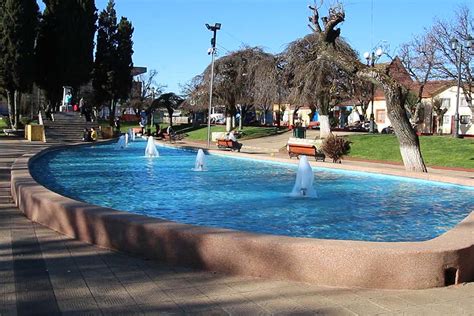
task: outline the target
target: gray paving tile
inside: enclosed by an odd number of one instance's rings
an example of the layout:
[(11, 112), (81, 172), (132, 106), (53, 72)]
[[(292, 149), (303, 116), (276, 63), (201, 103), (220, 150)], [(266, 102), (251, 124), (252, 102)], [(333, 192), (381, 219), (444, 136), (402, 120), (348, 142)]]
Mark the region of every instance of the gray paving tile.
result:
[(98, 306), (94, 300), (90, 297), (75, 297), (77, 298), (66, 300), (58, 300), (58, 304), (59, 308), (62, 313), (67, 312), (85, 312), (93, 310), (98, 310)]
[(395, 311), (410, 308), (414, 306), (415, 306), (415, 304), (409, 301), (403, 299), (397, 296), (384, 296), (380, 297), (376, 297), (370, 298), (370, 301), (375, 304), (390, 311)]
[(151, 304), (151, 303), (139, 306), (141, 312), (145, 315), (177, 315), (175, 316), (182, 315), (186, 315), (186, 314), (175, 302), (171, 301), (168, 301), (164, 302), (156, 302)]
[(379, 315), (379, 314), (388, 312), (388, 309), (382, 307), (382, 306), (364, 300), (360, 300), (358, 301), (343, 305), (343, 307), (354, 313), (358, 315)]
[(113, 293), (97, 295), (94, 295), (94, 298), (101, 309), (108, 308), (113, 308), (111, 307), (117, 308), (124, 307), (135, 306), (137, 305), (130, 295), (127, 293), (121, 293), (115, 292)]
[(84, 287), (69, 287), (67, 288), (55, 288), (54, 290), (55, 296), (58, 301), (63, 301), (72, 300), (76, 298), (90, 298), (93, 302), (94, 300), (92, 294), (89, 289), (90, 288)]
[(5, 316), (14, 316), (18, 315), (16, 305), (10, 304), (8, 305), (0, 305), (0, 315)]

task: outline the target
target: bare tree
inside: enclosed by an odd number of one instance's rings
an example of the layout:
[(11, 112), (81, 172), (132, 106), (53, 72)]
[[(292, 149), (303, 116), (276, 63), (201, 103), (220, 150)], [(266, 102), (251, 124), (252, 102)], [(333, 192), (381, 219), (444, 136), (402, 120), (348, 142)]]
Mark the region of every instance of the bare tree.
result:
[[(213, 95), (219, 103), (225, 105), (227, 125), (225, 129), (229, 130), (233, 128), (233, 118), (236, 114), (238, 105), (242, 108), (242, 112), (246, 111), (251, 107), (260, 102), (267, 103), (273, 93), (275, 96), (277, 89), (275, 84), (269, 84), (277, 79), (266, 79), (268, 92), (262, 93), (262, 83), (258, 83), (267, 74), (273, 78), (277, 76), (272, 73), (275, 68), (273, 55), (264, 52), (261, 48), (255, 47), (245, 47), (220, 58), (215, 61)], [(207, 89), (210, 81), (210, 66), (208, 66), (202, 76), (201, 89)], [(245, 116), (245, 113), (240, 114)]]
[(372, 91), (371, 86), (369, 81), (360, 79), (361, 78), (354, 77), (351, 84), (349, 85), (350, 89), (350, 94), (355, 101), (356, 105), (360, 107), (362, 111), (362, 114), (366, 119), (367, 115), (367, 110), (369, 106), (372, 99)]
[[(406, 170), (421, 172), (427, 172), (420, 149), (419, 140), (409, 121), (405, 108), (405, 103), (408, 91), (403, 85), (393, 78), (385, 71), (376, 67), (369, 67), (361, 62), (351, 54), (347, 54), (348, 50), (338, 44), (337, 40), (340, 35), (341, 30), (337, 26), (345, 20), (345, 13), (342, 5), (338, 5), (331, 8), (327, 17), (321, 18), (324, 28), (320, 28), (318, 19), (312, 22), (316, 25), (315, 29), (320, 30), (318, 34), (321, 40), (321, 45), (313, 58), (330, 60), (348, 73), (353, 74), (360, 78), (364, 78), (380, 85), (385, 94), (387, 114), (391, 122), (400, 145), (400, 151)], [(317, 12), (317, 7), (313, 9)]]
[(435, 132), (439, 135), (443, 134), (442, 133), (442, 129), (443, 117), (445, 113), (446, 113), (448, 109), (442, 107), (442, 101), (438, 98), (436, 98), (431, 101), (433, 112), (437, 113), (436, 114), (437, 122), (437, 129)]
[(190, 81), (181, 87), (181, 91), (185, 99), (184, 100), (181, 106), (182, 109), (192, 114), (193, 120), (192, 119), (194, 128), (198, 125), (197, 114), (200, 112), (205, 112), (208, 108), (209, 92), (203, 84), (203, 75), (198, 75), (193, 77)]
[(474, 67), (472, 67), (474, 60), (474, 51), (464, 48), (462, 56), (457, 52), (453, 52), (450, 42), (453, 38), (457, 39), (460, 45), (464, 45), (470, 35), (474, 35), (474, 18), (469, 7), (465, 5), (459, 8), (454, 19), (450, 20), (437, 20), (432, 28), (430, 32), (430, 39), (436, 51), (436, 62), (434, 66), (434, 76), (440, 79), (451, 80), (457, 80), (458, 73), (457, 66), (460, 56), (461, 58), (461, 79), (463, 91), (466, 101), (470, 108), (474, 110), (473, 104), (474, 90)]
[(130, 104), (136, 111), (142, 109), (148, 109), (151, 105), (154, 99), (158, 98), (162, 94), (164, 89), (166, 86), (158, 83), (156, 78), (158, 75), (158, 70), (152, 69), (145, 74), (138, 76), (138, 80), (140, 88), (140, 91), (130, 100)]
[[(340, 30), (332, 30), (332, 23), (325, 17), (321, 19), (326, 23), (321, 27), (319, 23), (319, 15), (318, 8), (309, 6), (313, 14), (310, 18), (312, 33), (299, 40), (295, 41), (289, 45), (285, 52), (288, 65), (287, 70), (289, 73), (290, 98), (291, 103), (295, 103), (301, 106), (306, 105), (310, 107), (312, 115), (315, 111), (319, 112), (320, 127), (321, 137), (324, 138), (330, 134), (329, 114), (331, 109), (335, 104), (338, 99), (342, 98), (342, 92), (349, 90), (343, 86), (348, 84), (350, 81), (351, 74), (334, 62), (332, 58), (321, 58), (321, 52), (325, 50), (327, 45), (326, 40), (330, 40), (332, 45), (338, 52), (342, 53), (352, 59), (357, 59), (357, 54), (346, 42), (339, 38)], [(333, 8), (329, 10), (334, 13), (337, 8)]]
[(411, 101), (409, 96), (407, 104), (408, 108), (412, 115), (412, 122), (417, 124), (424, 120), (422, 114), (423, 105), (422, 101), (424, 88), (427, 83), (432, 76), (434, 67), (436, 66), (436, 48), (433, 44), (433, 33), (428, 31), (422, 36), (416, 36), (409, 42), (402, 45), (399, 54), (400, 59), (405, 68), (413, 79), (414, 79), (417, 86), (409, 87), (413, 89), (414, 96)]
[(257, 107), (263, 111), (263, 124), (266, 124), (267, 113), (272, 110), (273, 104), (281, 101), (282, 85), (280, 81), (279, 58), (270, 54), (264, 54), (257, 64), (253, 66), (254, 72), (253, 85), (254, 94), (254, 102)]

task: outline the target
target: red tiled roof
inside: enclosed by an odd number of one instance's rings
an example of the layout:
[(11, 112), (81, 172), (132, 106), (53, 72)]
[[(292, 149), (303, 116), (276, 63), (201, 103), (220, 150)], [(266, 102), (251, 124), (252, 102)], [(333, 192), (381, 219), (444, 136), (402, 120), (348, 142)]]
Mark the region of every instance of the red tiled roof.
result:
[[(444, 90), (456, 84), (454, 81), (440, 80), (435, 80), (433, 81), (428, 81), (424, 86), (422, 94), (422, 98), (431, 98), (435, 96)], [(419, 93), (418, 92), (420, 85), (421, 84), (415, 83), (414, 83), (411, 88), (415, 93)]]
[[(388, 69), (388, 73), (396, 80), (401, 84), (415, 93), (418, 94), (420, 84), (414, 81), (413, 80), (397, 56), (391, 63), (380, 64), (378, 67)], [(444, 90), (456, 84), (452, 81), (440, 80), (432, 80), (434, 81), (429, 81), (425, 84), (423, 89), (422, 98), (431, 98), (435, 96)], [(385, 96), (383, 90), (379, 87), (376, 86), (374, 94), (374, 100), (385, 100)]]

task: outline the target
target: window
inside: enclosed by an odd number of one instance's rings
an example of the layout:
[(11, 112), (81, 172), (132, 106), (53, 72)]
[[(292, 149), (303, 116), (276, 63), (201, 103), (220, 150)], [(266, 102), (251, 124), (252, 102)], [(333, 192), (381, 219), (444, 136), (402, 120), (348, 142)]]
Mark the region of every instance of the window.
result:
[(471, 116), (469, 115), (461, 115), (460, 118), (460, 123), (463, 124), (469, 124), (471, 120)]
[(443, 98), (439, 99), (441, 100), (441, 105), (442, 103), (441, 108), (445, 109), (443, 108), (449, 109), (450, 107), (450, 99), (448, 98)]
[(443, 125), (448, 124), (450, 124), (450, 116), (448, 115), (444, 115), (443, 120)]
[(385, 110), (376, 110), (376, 122), (379, 123), (385, 123)]

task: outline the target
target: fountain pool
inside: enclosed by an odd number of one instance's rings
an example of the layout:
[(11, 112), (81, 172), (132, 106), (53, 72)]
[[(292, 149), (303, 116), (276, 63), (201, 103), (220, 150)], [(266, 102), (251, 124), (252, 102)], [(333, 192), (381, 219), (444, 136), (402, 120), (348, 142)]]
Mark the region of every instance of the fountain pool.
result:
[(295, 182), (297, 166), (292, 165), (210, 155), (206, 156), (206, 172), (192, 172), (197, 152), (160, 146), (160, 158), (148, 160), (143, 154), (146, 145), (146, 141), (135, 141), (122, 151), (113, 150), (115, 144), (98, 145), (54, 151), (37, 158), (30, 168), (34, 178), (49, 189), (77, 200), (125, 211), (196, 225), (220, 227), (261, 233), (303, 237), (373, 241), (421, 241), (431, 239), (452, 228), (470, 213), (474, 200), (474, 189), (466, 187), (416, 180), (343, 171), (332, 171), (321, 168), (314, 168), (314, 187), (317, 192), (317, 198), (292, 197), (290, 193)]

